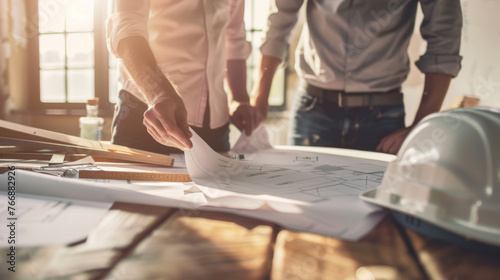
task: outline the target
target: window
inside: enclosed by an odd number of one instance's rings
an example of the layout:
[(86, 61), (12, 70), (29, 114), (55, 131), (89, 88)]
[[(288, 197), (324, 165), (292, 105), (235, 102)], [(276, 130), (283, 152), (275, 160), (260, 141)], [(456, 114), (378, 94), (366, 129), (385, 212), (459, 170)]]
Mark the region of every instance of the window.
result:
[(32, 61), (36, 61), (38, 65), (33, 65), (32, 86), (32, 92), (39, 93), (38, 97), (31, 100), (31, 107), (45, 109), (83, 109), (88, 98), (99, 97), (101, 109), (110, 109), (112, 104), (116, 99), (116, 65), (114, 57), (109, 55), (106, 47), (104, 22), (111, 10), (112, 0), (40, 0), (36, 1), (28, 1), (28, 15), (38, 15), (33, 22), (37, 31), (29, 44)]
[[(39, 93), (38, 97), (31, 100), (31, 107), (37, 109), (83, 109), (87, 98), (100, 97), (100, 109), (111, 109), (117, 98), (117, 81), (116, 58), (108, 54), (105, 37), (105, 21), (111, 11), (113, 0), (39, 0), (37, 1), (28, 1), (28, 15), (39, 15), (33, 23), (36, 31), (29, 44), (31, 60), (37, 62), (33, 67), (31, 78), (32, 92)], [(268, 11), (270, 0), (246, 1), (245, 17), (247, 28), (247, 39), (252, 43), (253, 51), (248, 62), (248, 88), (251, 89), (256, 77), (260, 60), (259, 46), (264, 35), (264, 29), (267, 19), (267, 14), (260, 11)], [(285, 79), (284, 71), (282, 68), (275, 77), (270, 99), (271, 108), (283, 108), (285, 103)]]

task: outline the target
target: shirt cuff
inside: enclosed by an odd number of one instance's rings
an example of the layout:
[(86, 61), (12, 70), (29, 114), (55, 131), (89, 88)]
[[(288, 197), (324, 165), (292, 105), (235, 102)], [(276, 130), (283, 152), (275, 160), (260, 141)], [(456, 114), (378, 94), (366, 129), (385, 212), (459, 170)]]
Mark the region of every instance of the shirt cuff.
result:
[(143, 37), (147, 41), (149, 41), (147, 26), (147, 19), (140, 15), (133, 12), (118, 12), (111, 15), (106, 22), (106, 37), (107, 45), (109, 50), (113, 55), (117, 56), (117, 48), (121, 40), (127, 37), (136, 36)]
[(432, 55), (426, 54), (421, 56), (419, 60), (414, 64), (419, 68), (421, 72), (425, 73), (432, 72), (443, 73), (448, 74), (454, 77), (457, 76), (461, 68), (461, 64), (462, 56), (458, 55)]
[(288, 51), (288, 43), (284, 42), (283, 43), (277, 42), (272, 42), (268, 40), (267, 40), (261, 45), (260, 50), (262, 55), (264, 55), (280, 59), (281, 61), (285, 61)]

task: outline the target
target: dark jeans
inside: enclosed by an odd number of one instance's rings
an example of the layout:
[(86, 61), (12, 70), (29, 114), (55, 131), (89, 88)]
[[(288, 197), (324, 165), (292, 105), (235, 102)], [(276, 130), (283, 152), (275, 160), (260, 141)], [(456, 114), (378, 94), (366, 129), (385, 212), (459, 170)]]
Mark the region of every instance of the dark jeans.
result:
[[(115, 106), (115, 110), (112, 127), (112, 143), (129, 147), (163, 154), (178, 153), (182, 153), (181, 150), (171, 147), (165, 146), (159, 143), (148, 133), (143, 121), (143, 114), (148, 109), (147, 105), (140, 101), (129, 92), (122, 90), (119, 95), (119, 99)], [(229, 122), (225, 125), (219, 128), (214, 129), (210, 129), (209, 124), (209, 110), (207, 109), (205, 114), (203, 128), (192, 127), (195, 132), (213, 149), (218, 152), (225, 152), (229, 150)]]
[(373, 151), (375, 150), (382, 138), (394, 131), (405, 127), (405, 112), (403, 104), (398, 105), (344, 108), (339, 108), (337, 104), (311, 96), (301, 89), (297, 94), (295, 98), (290, 119), (291, 120), (288, 143), (290, 145), (313, 146), (334, 147)]

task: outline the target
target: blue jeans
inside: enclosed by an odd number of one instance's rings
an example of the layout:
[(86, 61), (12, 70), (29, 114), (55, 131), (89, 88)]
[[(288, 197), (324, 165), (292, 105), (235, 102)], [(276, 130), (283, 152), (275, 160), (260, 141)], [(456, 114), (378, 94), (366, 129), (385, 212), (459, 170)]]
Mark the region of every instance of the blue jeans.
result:
[[(175, 153), (182, 153), (182, 151), (176, 148), (165, 146), (159, 143), (148, 133), (143, 121), (143, 114), (148, 109), (146, 105), (135, 97), (129, 92), (122, 90), (119, 95), (119, 100), (115, 106), (115, 110), (112, 127), (112, 136), (111, 143), (158, 153), (166, 154)], [(229, 122), (221, 127), (213, 129), (209, 128), (209, 110), (207, 109), (205, 114), (203, 128), (192, 127), (197, 134), (206, 141), (208, 145), (218, 152), (224, 152), (228, 151), (230, 147), (229, 142)]]
[(403, 104), (383, 106), (360, 107), (348, 108), (341, 108), (335, 103), (324, 100), (311, 96), (301, 89), (296, 95), (293, 106), (290, 118), (291, 123), (288, 135), (288, 145), (313, 146), (334, 147), (373, 151), (375, 150), (382, 138), (398, 129), (405, 127), (405, 112)]

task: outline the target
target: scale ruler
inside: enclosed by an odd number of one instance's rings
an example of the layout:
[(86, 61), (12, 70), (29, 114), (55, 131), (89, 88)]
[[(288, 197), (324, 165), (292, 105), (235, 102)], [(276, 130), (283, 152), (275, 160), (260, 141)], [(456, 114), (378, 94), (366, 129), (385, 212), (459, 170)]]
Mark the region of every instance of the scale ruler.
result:
[[(191, 178), (189, 174), (158, 173), (148, 172), (117, 171), (90, 170), (78, 170), (79, 178), (92, 179), (99, 179), (122, 180), (151, 181), (157, 181), (180, 182), (192, 182)], [(0, 174), (9, 171), (8, 167), (4, 166), (0, 166)], [(35, 171), (31, 168), (20, 168), (16, 167), (15, 170)]]
[(126, 180), (149, 181), (158, 181), (181, 182), (192, 182), (191, 178), (189, 174), (181, 174), (163, 173), (141, 172), (117, 171), (86, 170), (78, 170), (79, 178), (94, 179)]

